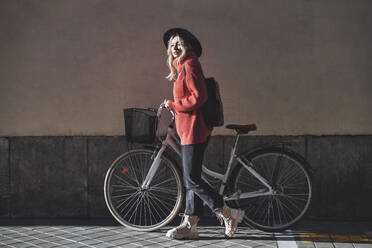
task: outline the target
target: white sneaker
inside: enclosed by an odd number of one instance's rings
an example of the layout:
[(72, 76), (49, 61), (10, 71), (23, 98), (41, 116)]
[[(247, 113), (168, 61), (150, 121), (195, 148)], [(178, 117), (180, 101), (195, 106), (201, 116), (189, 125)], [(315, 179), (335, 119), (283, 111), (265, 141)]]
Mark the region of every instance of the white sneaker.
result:
[(184, 215), (183, 220), (179, 226), (168, 231), (166, 235), (168, 237), (172, 239), (198, 239), (199, 237), (197, 229), (198, 216), (194, 216)]
[(237, 230), (237, 227), (239, 223), (241, 223), (245, 215), (243, 210), (231, 208), (225, 205), (220, 212), (216, 212), (218, 218), (222, 219), (224, 221), (225, 227), (225, 238), (229, 238), (233, 237), (233, 236)]

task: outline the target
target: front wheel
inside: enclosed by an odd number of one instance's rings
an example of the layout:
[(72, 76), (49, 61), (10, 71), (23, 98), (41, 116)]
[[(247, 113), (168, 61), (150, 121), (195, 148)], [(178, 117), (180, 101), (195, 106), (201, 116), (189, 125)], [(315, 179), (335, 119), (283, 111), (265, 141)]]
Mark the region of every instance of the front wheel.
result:
[(152, 231), (160, 228), (168, 224), (177, 214), (181, 206), (183, 195), (181, 178), (178, 170), (172, 162), (167, 158), (162, 155), (159, 167), (148, 188), (144, 189), (141, 186), (153, 162), (153, 151), (142, 149), (130, 151), (118, 157), (112, 164), (106, 174), (104, 186), (104, 195), (107, 206), (111, 213), (118, 222), (127, 227), (139, 231)]
[(251, 165), (254, 170), (264, 178), (273, 189), (272, 193), (268, 195), (268, 190), (263, 183), (250, 173), (242, 164), (238, 164), (233, 173), (233, 190), (239, 194), (256, 192), (256, 196), (250, 197), (246, 194), (244, 198), (235, 201), (236, 206), (246, 211), (245, 214), (244, 222), (264, 231), (280, 231), (288, 228), (298, 222), (305, 214), (309, 206), (312, 195), (312, 189), (311, 180), (307, 168), (305, 160), (295, 153), (289, 150), (273, 147), (255, 152), (246, 156), (241, 156), (242, 160)]

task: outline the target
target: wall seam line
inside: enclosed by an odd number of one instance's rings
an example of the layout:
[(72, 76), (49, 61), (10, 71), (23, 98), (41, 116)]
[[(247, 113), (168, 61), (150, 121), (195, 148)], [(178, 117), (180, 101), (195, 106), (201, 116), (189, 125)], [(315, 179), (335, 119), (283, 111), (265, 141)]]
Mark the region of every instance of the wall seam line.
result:
[(90, 168), (89, 163), (89, 141), (89, 137), (85, 137), (86, 152), (86, 156), (87, 174), (87, 199), (87, 213), (86, 213), (88, 218), (92, 217), (91, 216), (90, 211), (90, 189), (89, 184), (90, 186), (89, 177)]
[(8, 216), (10, 218), (12, 217), (11, 210), (12, 209), (11, 204), (13, 201), (10, 200), (11, 197), (13, 197), (12, 189), (11, 178), (11, 138), (8, 138), (8, 176), (9, 174), (8, 183), (8, 194), (9, 194), (7, 198)]

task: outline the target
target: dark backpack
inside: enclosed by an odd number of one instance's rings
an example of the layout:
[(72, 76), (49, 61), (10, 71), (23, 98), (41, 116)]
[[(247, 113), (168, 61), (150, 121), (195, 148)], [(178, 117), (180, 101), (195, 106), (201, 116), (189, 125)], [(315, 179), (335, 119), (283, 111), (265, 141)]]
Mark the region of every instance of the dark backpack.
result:
[[(200, 110), (202, 113), (204, 121), (208, 129), (212, 130), (214, 128), (212, 127), (221, 126), (224, 124), (223, 107), (222, 101), (221, 99), (219, 87), (217, 81), (212, 77), (208, 78), (205, 78), (206, 87), (208, 98), (206, 102), (201, 106)], [(186, 76), (186, 72), (185, 67), (183, 71), (185, 76)]]

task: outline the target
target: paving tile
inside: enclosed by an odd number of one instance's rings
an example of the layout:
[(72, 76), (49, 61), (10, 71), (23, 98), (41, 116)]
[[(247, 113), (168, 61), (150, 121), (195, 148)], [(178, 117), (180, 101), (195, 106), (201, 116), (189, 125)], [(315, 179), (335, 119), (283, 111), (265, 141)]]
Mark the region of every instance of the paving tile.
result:
[(3, 234), (0, 230), (0, 241), (8, 238), (7, 234)]
[(31, 228), (28, 229), (31, 230), (39, 232), (46, 232), (51, 230), (50, 226), (35, 226)]
[(93, 234), (97, 237), (101, 237), (101, 238), (113, 236), (118, 235), (123, 236), (120, 234), (118, 234), (114, 232), (105, 230), (104, 231), (100, 231), (95, 234)]
[(139, 244), (136, 244), (136, 242), (132, 240), (124, 239), (117, 239), (119, 240), (115, 240), (108, 242), (111, 244), (116, 245), (120, 246), (118, 245), (122, 245), (125, 246), (123, 245), (139, 246)]
[(74, 243), (75, 243), (75, 241), (63, 239), (60, 239), (54, 242), (57, 243), (61, 245), (66, 245), (68, 247), (69, 244)]
[(89, 247), (89, 246), (76, 242), (77, 243), (73, 243), (66, 245), (66, 247), (71, 248), (76, 248), (85, 247)]
[(52, 235), (44, 233), (37, 233), (32, 236), (39, 239), (44, 239), (48, 238), (53, 237)]
[(96, 232), (98, 233), (90, 233), (83, 236), (85, 236), (90, 238), (91, 239), (99, 239), (105, 237), (105, 235), (100, 232)]
[(48, 234), (53, 235), (59, 235), (65, 233), (65, 232), (61, 230), (55, 229), (53, 227), (51, 228), (47, 231)]
[(19, 243), (12, 244), (11, 246), (17, 248), (24, 248), (28, 246), (30, 246), (30, 245), (23, 242), (19, 242)]
[(6, 245), (13, 245), (17, 243), (22, 243), (22, 240), (20, 239), (7, 239), (9, 240), (5, 240), (1, 242), (4, 243)]
[(22, 240), (22, 243), (28, 244), (26, 245), (31, 246), (36, 247), (34, 246), (39, 247), (40, 247), (41, 244), (45, 243), (45, 241), (39, 240), (34, 240), (30, 241), (24, 242)]
[(330, 242), (314, 242), (314, 246), (317, 248), (334, 248), (333, 244)]
[(114, 245), (106, 242), (105, 242), (95, 245), (95, 248), (103, 248), (118, 247)]
[(61, 240), (61, 238), (56, 236), (50, 236), (48, 237), (43, 239), (44, 241), (53, 242)]
[(0, 247), (10, 247), (6, 245), (8, 244), (1, 242), (0, 243)]
[[(21, 232), (22, 234), (29, 235), (29, 234), (32, 235), (38, 232), (36, 232), (36, 231), (30, 228), (26, 227), (22, 228), (16, 229), (11, 229), (14, 233), (15, 231), (17, 232)], [(1, 230), (0, 233), (2, 233)]]
[(314, 243), (310, 241), (303, 242), (301, 241), (296, 241), (296, 243), (298, 247), (299, 248), (315, 248)]
[(372, 244), (363, 244), (353, 243), (354, 247), (357, 248), (372, 248)]
[(74, 231), (73, 234), (78, 235), (88, 235), (94, 233), (93, 231), (89, 230), (77, 230), (79, 231)]
[(45, 243), (41, 243), (37, 245), (38, 247), (43, 248), (49, 248), (54, 247), (60, 245), (57, 243), (43, 242)]
[[(22, 242), (18, 242), (18, 243), (7, 244), (4, 246), (0, 246), (1, 247), (6, 247), (21, 248), (25, 248), (23, 247), (27, 246), (27, 244), (26, 244)], [(28, 245), (29, 246), (29, 243)]]
[(38, 241), (38, 239), (33, 238), (35, 237), (28, 236), (26, 237), (21, 238), (22, 241), (28, 243), (35, 242), (33, 241)]
[(90, 245), (95, 246), (93, 245), (101, 243), (105, 242), (100, 240), (94, 239), (89, 239), (87, 240), (81, 241), (81, 243), (89, 246)]
[(3, 235), (0, 234), (0, 242), (4, 241), (9, 239), (7, 236)]
[(67, 233), (69, 234), (64, 234), (60, 236), (66, 239), (70, 239), (75, 241), (79, 241), (86, 240), (87, 238), (83, 236), (80, 236), (75, 234), (71, 234)]
[(123, 239), (124, 238), (120, 235), (116, 234), (112, 235), (110, 235), (103, 237), (100, 238), (100, 240), (105, 241), (111, 241)]
[(40, 243), (44, 243), (44, 241), (36, 239), (28, 241), (27, 240), (27, 244), (36, 246), (40, 244)]
[(351, 243), (341, 243), (335, 242), (337, 243), (333, 243), (334, 247), (337, 248), (354, 248), (353, 244)]
[(151, 241), (146, 239), (140, 239), (142, 240), (137, 240), (136, 243), (137, 245), (137, 243), (142, 246), (150, 246), (154, 244), (155, 243)]
[(127, 241), (123, 241), (123, 240), (120, 242), (109, 242), (109, 244), (114, 246), (115, 247), (129, 247), (127, 248), (141, 247), (141, 245), (136, 243), (132, 243)]
[(11, 238), (15, 239), (19, 237), (23, 237), (22, 236), (20, 233), (16, 232), (10, 232), (3, 235), (3, 236), (7, 238)]

